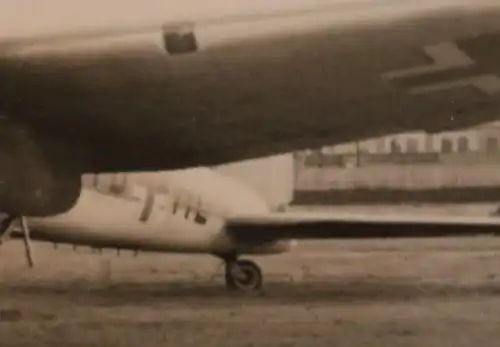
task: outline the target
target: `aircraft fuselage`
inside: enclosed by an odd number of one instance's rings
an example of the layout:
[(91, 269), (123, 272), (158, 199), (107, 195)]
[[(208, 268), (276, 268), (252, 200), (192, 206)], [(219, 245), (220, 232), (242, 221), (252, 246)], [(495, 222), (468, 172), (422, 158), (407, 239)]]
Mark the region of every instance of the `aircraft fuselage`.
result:
[(252, 244), (237, 242), (224, 233), (225, 218), (239, 212), (269, 212), (268, 203), (258, 194), (243, 183), (205, 168), (171, 172), (145, 173), (124, 173), (89, 175), (83, 176), (83, 188), (79, 198), (74, 207), (64, 213), (48, 217), (28, 219), (33, 239), (58, 243), (89, 246), (95, 248), (112, 248), (144, 251), (223, 254), (229, 253), (246, 254), (275, 254), (290, 251), (290, 241), (283, 241), (268, 243)]

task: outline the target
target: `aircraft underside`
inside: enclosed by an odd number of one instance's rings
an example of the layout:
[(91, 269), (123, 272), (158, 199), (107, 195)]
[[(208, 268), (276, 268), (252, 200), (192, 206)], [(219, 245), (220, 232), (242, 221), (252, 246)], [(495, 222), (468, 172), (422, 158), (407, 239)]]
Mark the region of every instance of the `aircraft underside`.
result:
[(457, 0), (446, 6), (437, 2), (370, 4), (352, 9), (347, 6), (316, 13), (244, 19), (238, 21), (174, 22), (156, 26), (84, 32), (37, 39), (15, 40), (0, 45), (0, 112), (5, 122), (21, 125), (38, 137), (57, 138), (75, 151), (84, 172), (104, 172), (166, 170), (218, 164), (406, 131), (434, 131), (456, 129), (498, 119), (500, 84), (500, 9), (486, 0), (476, 1), (473, 5)]

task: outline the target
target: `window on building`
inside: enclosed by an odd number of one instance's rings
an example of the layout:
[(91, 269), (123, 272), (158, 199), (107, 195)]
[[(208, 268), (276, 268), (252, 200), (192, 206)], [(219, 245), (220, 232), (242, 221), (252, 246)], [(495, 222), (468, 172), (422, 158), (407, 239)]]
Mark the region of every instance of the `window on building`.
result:
[(441, 152), (444, 153), (451, 153), (453, 150), (453, 144), (451, 140), (446, 138), (443, 138), (441, 141)]
[(401, 153), (401, 147), (397, 140), (396, 139), (392, 139), (390, 143), (390, 152), (393, 153)]
[(486, 140), (486, 151), (489, 152), (495, 152), (499, 150), (499, 146), (498, 139), (495, 137), (488, 137)]
[(386, 139), (384, 138), (380, 138), (376, 140), (376, 152), (379, 153), (383, 153), (385, 150), (385, 145)]
[(359, 152), (368, 153), (373, 153), (376, 151), (374, 150), (375, 146), (370, 142), (365, 142), (360, 145)]
[(307, 167), (322, 167), (323, 161), (323, 155), (321, 151), (319, 150), (316, 150), (312, 151), (305, 157), (304, 164)]
[(433, 135), (427, 134), (425, 136), (425, 151), (428, 152), (434, 152), (434, 139)]
[(319, 168), (323, 168), (325, 165), (325, 156), (324, 152), (320, 149), (318, 152), (318, 166)]
[(464, 153), (469, 151), (469, 140), (466, 136), (462, 136), (458, 138), (457, 143), (457, 151), (460, 153)]
[(408, 138), (406, 142), (406, 152), (409, 153), (414, 153), (418, 152), (418, 141), (414, 138)]

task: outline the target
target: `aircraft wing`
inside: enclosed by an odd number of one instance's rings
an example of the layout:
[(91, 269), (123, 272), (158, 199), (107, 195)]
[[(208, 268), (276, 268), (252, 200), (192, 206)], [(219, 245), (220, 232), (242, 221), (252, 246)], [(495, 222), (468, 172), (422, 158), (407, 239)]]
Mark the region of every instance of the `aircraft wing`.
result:
[(456, 217), (401, 215), (393, 215), (389, 216), (352, 214), (347, 213), (339, 214), (303, 212), (285, 212), (258, 215), (234, 216), (228, 220), (226, 228), (227, 233), (236, 239), (248, 242), (265, 242), (284, 239), (351, 239), (374, 238), (407, 238), (486, 235), (500, 235), (500, 219), (489, 217)]
[(5, 40), (0, 45), (0, 112), (3, 121), (8, 120), (27, 128), (39, 138), (57, 139), (65, 147), (79, 149), (76, 155), (84, 172), (160, 170), (212, 165), (402, 132), (420, 130), (437, 131), (461, 128), (500, 118), (500, 4), (494, 0), (423, 0), (419, 1), (386, 1), (332, 4), (326, 9), (268, 15), (224, 18), (217, 20), (169, 22), (153, 25), (30, 38)]

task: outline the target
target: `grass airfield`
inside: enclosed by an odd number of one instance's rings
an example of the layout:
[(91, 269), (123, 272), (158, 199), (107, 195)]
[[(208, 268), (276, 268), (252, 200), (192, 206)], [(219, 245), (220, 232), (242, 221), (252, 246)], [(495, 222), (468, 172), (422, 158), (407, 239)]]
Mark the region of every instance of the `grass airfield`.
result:
[[(252, 258), (261, 265), (265, 275), (265, 289), (261, 292), (252, 294), (228, 293), (223, 288), (221, 262), (209, 256), (143, 254), (109, 251), (98, 254), (87, 249), (61, 245), (55, 250), (51, 244), (34, 243), (36, 265), (34, 269), (27, 268), (21, 241), (9, 241), (0, 250), (0, 346), (51, 346), (55, 345), (116, 346), (277, 346), (469, 346), (474, 343), (497, 347), (500, 336), (500, 237), (476, 237), (463, 239), (329, 241), (302, 242), (292, 253), (276, 256)], [(465, 211), (458, 209), (442, 212), (433, 208), (434, 213), (481, 215), (491, 213), (491, 206), (473, 206)], [(375, 207), (371, 212), (386, 213)], [(399, 212), (393, 206), (388, 212)], [(357, 211), (369, 213), (367, 208)]]

